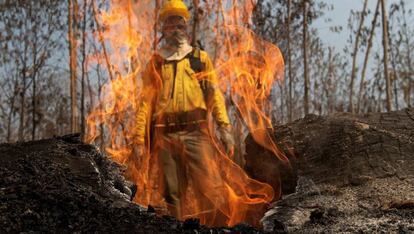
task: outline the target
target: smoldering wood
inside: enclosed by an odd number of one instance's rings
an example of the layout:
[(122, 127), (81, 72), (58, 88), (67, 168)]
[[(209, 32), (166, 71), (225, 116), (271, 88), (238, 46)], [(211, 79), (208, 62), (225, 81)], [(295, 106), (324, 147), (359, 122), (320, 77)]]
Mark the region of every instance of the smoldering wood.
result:
[(325, 117), (311, 115), (287, 125), (275, 127), (274, 135), (281, 148), (286, 152), (291, 151), (291, 169), (277, 161), (276, 157), (263, 150), (249, 138), (247, 142), (246, 168), (253, 178), (269, 183), (274, 187), (280, 186), (276, 176), (281, 173), (283, 195), (281, 199), (273, 204), (263, 220), (265, 229), (298, 233), (317, 233), (327, 229), (335, 233), (346, 232), (350, 233), (395, 232), (414, 232), (414, 108), (388, 113), (374, 113), (362, 115), (355, 115), (340, 113)]

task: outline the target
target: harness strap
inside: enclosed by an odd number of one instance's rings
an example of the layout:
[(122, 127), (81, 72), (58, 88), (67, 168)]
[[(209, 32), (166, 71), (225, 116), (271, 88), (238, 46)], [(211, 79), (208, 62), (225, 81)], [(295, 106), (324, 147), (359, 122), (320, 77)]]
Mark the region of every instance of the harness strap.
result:
[(189, 55), (188, 57), (190, 61), (190, 65), (192, 69), (195, 73), (201, 72), (205, 70), (205, 64), (201, 62), (200, 53), (200, 49), (196, 47)]

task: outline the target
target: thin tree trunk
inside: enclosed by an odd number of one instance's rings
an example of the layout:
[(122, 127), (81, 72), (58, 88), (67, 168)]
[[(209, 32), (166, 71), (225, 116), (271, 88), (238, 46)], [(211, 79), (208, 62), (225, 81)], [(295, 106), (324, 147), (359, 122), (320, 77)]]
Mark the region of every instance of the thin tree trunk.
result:
[[(134, 31), (132, 21), (132, 16), (133, 12), (132, 5), (132, 0), (128, 0), (128, 9), (127, 13), (128, 25), (128, 36), (130, 41), (132, 41), (134, 36)], [(159, 4), (159, 0), (155, 1), (154, 18), (155, 21), (153, 29), (154, 31), (153, 49), (155, 52), (157, 45), (157, 21)], [(131, 74), (135, 73), (137, 68), (138, 60), (137, 56), (130, 56), (132, 57), (128, 58), (129, 62), (128, 73)], [(132, 80), (134, 89), (134, 98), (135, 106), (138, 106), (139, 101), (139, 97), (138, 93), (139, 93), (138, 87), (137, 78), (135, 75)], [(130, 47), (129, 50), (129, 54), (130, 54), (134, 55), (134, 51), (138, 48), (134, 48)]]
[(77, 9), (76, 4), (76, 0), (68, 0), (68, 5), (69, 9), (68, 16), (68, 27), (69, 47), (70, 59), (69, 63), (70, 69), (70, 79), (71, 113), (71, 132), (74, 133), (78, 131), (78, 120), (77, 99), (77, 95), (76, 72), (77, 68), (76, 59), (76, 50), (77, 48), (75, 36), (76, 34), (75, 30), (76, 26), (75, 18)]
[(393, 66), (393, 79), (392, 83), (393, 81), (394, 93), (394, 98), (396, 110), (399, 110), (398, 95), (397, 82), (398, 78), (396, 70), (394, 70), (394, 64)]
[[(406, 38), (407, 50), (407, 60), (409, 73), (408, 76), (409, 81), (408, 82), (409, 88), (408, 95), (408, 99), (407, 107), (411, 108), (414, 104), (414, 100), (413, 99), (410, 103), (413, 87), (414, 82), (412, 79), (413, 74), (414, 76), (414, 72), (412, 66), (411, 56), (409, 40), (409, 36), (407, 34)], [(413, 97), (414, 99), (414, 94)]]
[(367, 49), (365, 55), (364, 62), (362, 70), (360, 84), (358, 98), (357, 109), (357, 113), (361, 112), (360, 111), (361, 105), (362, 94), (364, 90), (364, 84), (366, 72), (366, 70), (368, 66), (368, 62), (370, 53), (372, 46), (373, 37), (374, 37), (377, 20), (379, 13), (380, 1), (382, 0), (378, 0), (375, 12), (374, 18), (372, 21), (370, 33), (368, 41)]
[(354, 113), (353, 99), (354, 79), (355, 81), (356, 71), (356, 67), (357, 57), (359, 45), (359, 41), (365, 17), (365, 14), (367, 6), (368, 0), (364, 1), (363, 9), (361, 13), (361, 18), (359, 23), (358, 31), (356, 36), (353, 54), (352, 66), (351, 75), (350, 89), (349, 98), (349, 107), (348, 111), (352, 113)]
[(102, 32), (101, 26), (99, 21), (97, 18), (97, 14), (96, 10), (95, 1), (92, 1), (93, 7), (93, 12), (94, 20), (96, 24), (99, 38), (99, 40), (101, 43), (101, 44), (104, 54), (106, 64), (110, 80), (112, 81), (114, 79), (112, 71), (112, 67), (110, 62), (109, 59), (109, 55), (108, 55), (104, 39)]
[[(23, 87), (21, 91), (21, 99), (20, 116), (19, 133), (19, 138), (18, 136), (19, 141), (23, 141), (24, 139), (24, 129), (25, 111), (25, 99), (26, 93), (25, 95), (26, 89), (26, 75), (23, 75)], [(26, 71), (25, 70), (24, 68), (24, 74)]]
[(398, 98), (397, 82), (398, 80), (397, 68), (396, 57), (399, 55), (394, 53), (398, 53), (398, 51), (399, 50), (392, 51), (393, 46), (391, 38), (389, 38), (389, 43), (391, 50), (391, 64), (393, 69), (392, 72), (392, 83), (394, 90), (395, 106), (397, 110), (399, 109)]
[(158, 44), (158, 37), (157, 39), (158, 31), (158, 27), (159, 21), (158, 23), (158, 18), (159, 12), (158, 14), (161, 5), (161, 1), (160, 0), (156, 0), (155, 2), (154, 15), (154, 27), (153, 32), (154, 30), (154, 36), (153, 47), (154, 51), (155, 51)]
[[(375, 94), (377, 94), (377, 98), (373, 98), (374, 99), (375, 108), (372, 110), (375, 112), (382, 112), (382, 105), (381, 107), (382, 102), (381, 98), (383, 95), (383, 89), (380, 84), (380, 80), (378, 79), (376, 79), (375, 81), (374, 79), (372, 97), (374, 97)], [(381, 67), (379, 63), (375, 74), (379, 77), (380, 77), (381, 71)], [(378, 52), (376, 55), (376, 56), (380, 56)], [(375, 93), (375, 88), (378, 91), (376, 92)]]
[(309, 114), (309, 85), (308, 70), (307, 51), (307, 0), (303, 0), (303, 52), (304, 72), (304, 109), (305, 115)]
[[(97, 69), (98, 87), (98, 103), (102, 103), (101, 95), (102, 89), (103, 83), (102, 85), (100, 70), (100, 60), (98, 59)], [(105, 135), (104, 128), (101, 120), (99, 124), (100, 134), (100, 148), (103, 150), (105, 146)], [(103, 109), (103, 107), (101, 106), (99, 107)]]
[(388, 69), (388, 27), (386, 7), (386, 0), (381, 0), (382, 16), (383, 36), (383, 53), (384, 73), (384, 77), (386, 81), (386, 105), (387, 111), (391, 111), (391, 101), (392, 97), (391, 90), (391, 84)]
[(332, 83), (333, 72), (332, 59), (332, 49), (330, 46), (328, 49), (328, 69), (327, 78), (329, 82), (324, 82), (326, 96), (327, 104), (327, 114), (331, 113), (333, 108), (332, 102), (332, 99), (330, 91), (332, 90), (330, 90)]
[[(221, 5), (218, 4), (221, 4), (221, 0), (217, 0), (219, 1), (216, 4), (216, 12), (215, 27), (218, 28), (220, 27), (220, 13)], [(216, 62), (218, 54), (218, 49), (219, 45), (218, 40), (217, 41), (218, 36), (216, 36), (214, 42), (214, 53), (213, 64), (216, 64)]]
[[(408, 71), (408, 95), (407, 99), (408, 101), (407, 106), (410, 107), (414, 104), (414, 100), (412, 104), (411, 101), (411, 96), (413, 88), (412, 85), (413, 87), (414, 80), (413, 82), (412, 77), (414, 74), (413, 68), (412, 66), (411, 51), (410, 38), (412, 38), (412, 36), (407, 30), (407, 26), (408, 28), (410, 24), (407, 23), (406, 15), (404, 13), (403, 18), (404, 26), (403, 30), (405, 38), (404, 42), (406, 45), (407, 55), (406, 59)], [(405, 6), (403, 3), (402, 8), (403, 6), (403, 12), (407, 12), (405, 10)]]
[[(85, 75), (86, 80), (88, 89), (90, 103), (89, 101), (89, 107), (87, 111), (89, 114), (91, 107), (95, 107), (94, 96), (94, 92), (89, 78), (88, 71)], [(84, 66), (88, 67), (88, 61), (86, 61), (86, 65)], [(86, 126), (85, 127), (86, 129)]]
[[(281, 115), (280, 118), (280, 123), (283, 123), (285, 120), (285, 113), (284, 113), (286, 105), (285, 96), (286, 95), (284, 91), (285, 84), (283, 81), (283, 85), (280, 81), (279, 83), (280, 93), (280, 109), (279, 111)], [(272, 112), (272, 110), (268, 110), (270, 111), (269, 116), (271, 116)]]
[[(414, 106), (414, 95), (412, 95), (413, 93), (414, 81), (412, 80), (409, 81), (409, 85), (408, 92), (409, 92), (408, 97), (408, 105), (407, 103), (408, 108), (412, 108), (410, 107)], [(411, 94), (413, 97), (412, 101), (411, 99)]]
[[(107, 52), (107, 51), (101, 27), (99, 20), (97, 19), (97, 15), (95, 3), (96, 2), (92, 1), (93, 14), (95, 23), (96, 23), (98, 34), (104, 54), (106, 64), (110, 80), (113, 81), (114, 77), (112, 72), (112, 68), (109, 56)], [(121, 129), (126, 145), (130, 145), (129, 144), (127, 136), (125, 129), (126, 129), (123, 122), (119, 118), (119, 116), (115, 115), (115, 120), (121, 127)], [(115, 104), (114, 109), (118, 109), (118, 104), (116, 101)]]
[(288, 121), (291, 122), (293, 118), (292, 113), (293, 115), (293, 103), (292, 98), (293, 98), (292, 94), (293, 84), (292, 67), (292, 63), (291, 54), (292, 56), (291, 49), (291, 38), (290, 27), (291, 21), (290, 23), (291, 13), (291, 0), (288, 0), (287, 5), (287, 21), (286, 25), (287, 29), (287, 35), (288, 63), (289, 91), (289, 101), (288, 108), (289, 106), (288, 115)]
[(11, 138), (11, 124), (13, 116), (13, 114), (15, 110), (15, 104), (16, 98), (18, 94), (17, 88), (18, 84), (18, 80), (16, 76), (14, 83), (14, 92), (12, 98), (11, 96), (10, 105), (11, 105), (9, 111), (7, 121), (7, 142), (10, 142)]
[(193, 0), (194, 14), (194, 20), (192, 30), (192, 46), (196, 46), (197, 44), (197, 30), (199, 22), (199, 12), (198, 14), (199, 6), (199, 0)]
[(84, 135), (85, 131), (85, 85), (86, 65), (86, 58), (87, 60), (86, 53), (86, 33), (87, 13), (87, 0), (83, 0), (83, 15), (82, 36), (82, 61), (81, 88), (81, 132), (82, 136)]
[(11, 125), (14, 109), (15, 99), (14, 101), (15, 97), (13, 96), (11, 101), (11, 105), (9, 111), (7, 119), (7, 134), (6, 141), (9, 142), (10, 142), (11, 138)]
[(36, 66), (37, 60), (37, 54), (36, 56), (37, 50), (37, 44), (38, 43), (34, 42), (33, 57), (33, 64), (32, 85), (32, 135), (32, 140), (36, 139), (35, 138), (36, 128), (36, 86), (36, 76), (37, 70)]
[[(22, 57), (21, 55), (22, 69), (21, 73), (22, 77), (22, 85), (20, 91), (19, 89), (20, 95), (20, 117), (18, 133), (18, 140), (23, 142), (24, 138), (24, 131), (25, 111), (25, 104), (26, 88), (27, 68), (27, 57), (28, 43), (29, 42), (25, 41), (23, 42), (24, 46), (24, 51)], [(28, 22), (26, 21), (24, 26), (26, 30), (27, 28), (27, 24)]]
[(23, 141), (24, 139), (24, 131), (25, 111), (25, 106), (26, 86), (26, 77), (27, 69), (26, 60), (27, 48), (27, 44), (28, 43), (24, 42), (25, 46), (25, 49), (23, 57), (23, 61), (22, 78), (22, 85), (20, 93), (21, 97), (20, 110), (20, 117), (19, 130), (18, 139), (19, 141)]
[[(323, 92), (324, 90), (323, 85), (324, 85), (322, 80), (316, 79), (314, 81), (314, 101), (313, 101), (315, 109), (318, 109), (318, 114), (321, 115), (323, 114), (323, 99), (324, 97)], [(317, 50), (314, 52), (316, 57), (318, 61), (316, 61), (317, 69), (317, 77), (323, 77), (325, 76), (326, 64), (321, 62), (324, 61), (325, 52), (323, 48), (319, 45), (318, 46), (315, 50)]]

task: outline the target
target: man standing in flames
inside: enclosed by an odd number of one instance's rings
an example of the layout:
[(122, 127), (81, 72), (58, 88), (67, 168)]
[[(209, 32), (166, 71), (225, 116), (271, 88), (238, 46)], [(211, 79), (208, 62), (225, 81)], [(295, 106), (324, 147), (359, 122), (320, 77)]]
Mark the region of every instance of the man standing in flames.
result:
[(179, 219), (183, 218), (183, 198), (191, 182), (197, 200), (199, 213), (207, 213), (218, 210), (227, 205), (222, 193), (224, 185), (218, 164), (214, 162), (220, 151), (209, 133), (207, 117), (210, 113), (218, 127), (225, 152), (231, 158), (234, 151), (234, 141), (223, 95), (219, 89), (218, 82), (211, 60), (205, 51), (192, 47), (188, 41), (187, 24), (190, 14), (185, 4), (180, 0), (166, 0), (160, 11), (159, 18), (162, 28), (163, 43), (151, 59), (143, 74), (143, 86), (142, 97), (137, 117), (137, 137), (134, 156), (137, 161), (147, 150), (151, 150), (152, 154), (157, 154), (163, 176), (165, 192), (164, 196), (169, 213)]

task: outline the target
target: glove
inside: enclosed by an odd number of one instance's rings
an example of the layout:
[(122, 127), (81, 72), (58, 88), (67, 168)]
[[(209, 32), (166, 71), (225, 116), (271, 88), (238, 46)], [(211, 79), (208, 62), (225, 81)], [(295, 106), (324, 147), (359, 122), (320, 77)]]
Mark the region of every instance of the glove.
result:
[(235, 142), (232, 132), (232, 130), (231, 125), (224, 125), (219, 128), (221, 139), (222, 143), (223, 142), (226, 153), (230, 158), (232, 158), (234, 154)]
[(130, 159), (135, 166), (137, 170), (139, 168), (142, 166), (141, 164), (143, 157), (145, 153), (145, 146), (141, 144), (136, 144), (134, 145), (133, 146), (132, 152), (130, 158)]

